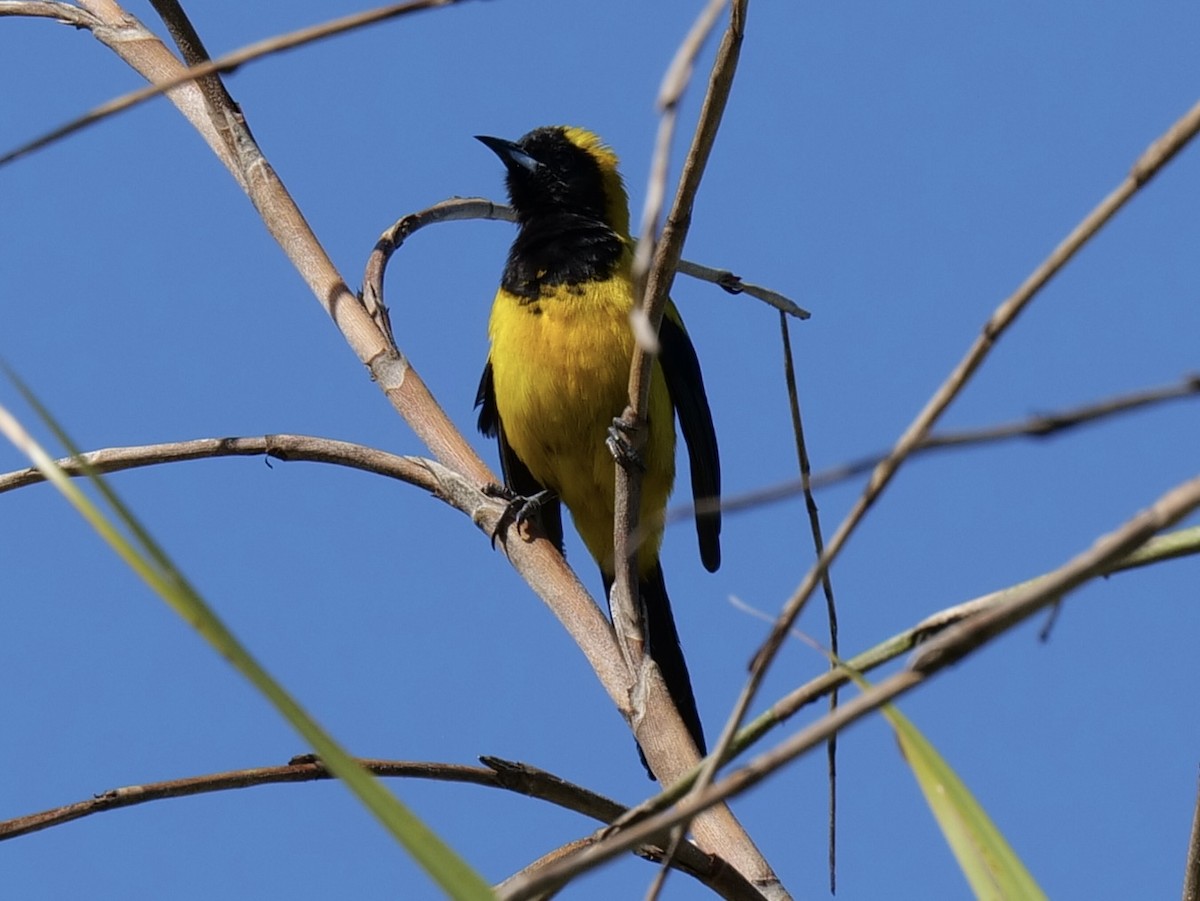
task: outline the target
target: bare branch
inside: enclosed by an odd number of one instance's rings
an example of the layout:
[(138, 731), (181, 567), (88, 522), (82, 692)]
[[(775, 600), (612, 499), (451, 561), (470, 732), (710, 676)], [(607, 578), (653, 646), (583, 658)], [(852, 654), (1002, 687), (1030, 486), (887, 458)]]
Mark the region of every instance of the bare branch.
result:
[[(657, 103), (661, 116), (650, 166), (650, 174), (644, 201), (639, 240), (633, 264), (634, 283), (640, 296), (645, 287), (658, 244), (660, 220), (665, 199), (671, 150), (678, 117), (678, 107), (691, 81), (696, 59), (711, 33), (721, 11), (726, 4), (725, 0), (709, 0), (676, 52), (661, 85)], [(723, 109), (718, 111), (714, 122), (703, 116), (697, 127), (711, 126), (710, 147)], [(698, 159), (700, 171), (696, 178), (696, 188), (706, 160)], [(680, 250), (686, 233), (686, 227), (680, 241)], [(642, 298), (642, 307), (646, 306), (646, 298)], [(737, 67), (735, 57), (731, 66)]]
[[(701, 109), (671, 207), (655, 245), (654, 183), (647, 190), (646, 232), (642, 236), (634, 263), (634, 291), (638, 300), (631, 321), (635, 337), (642, 331), (656, 336), (690, 223), (694, 201), (730, 94), (742, 44), (748, 0), (733, 0), (727, 25), (715, 57)], [(614, 542), (615, 581), (609, 601), (617, 634), (631, 635), (630, 623), (636, 624), (636, 546), (632, 539), (640, 507), (641, 474), (636, 468), (617, 465), (615, 469)], [(715, 806), (691, 824), (701, 848), (721, 850), (737, 868), (773, 897), (787, 897), (786, 891), (751, 839), (726, 806)], [(637, 735), (655, 774), (663, 784), (676, 780), (695, 760), (696, 750), (677, 715), (665, 719), (655, 716), (652, 727)], [(660, 149), (669, 145), (677, 108), (696, 54), (723, 4), (712, 2), (705, 7), (672, 65), (659, 100), (664, 112), (659, 134)], [(629, 406), (621, 416), (637, 447), (645, 432), (644, 428), (655, 349), (642, 339), (635, 341), (629, 380)], [(645, 656), (638, 683), (661, 687), (661, 679), (644, 677), (656, 675), (652, 658)], [(653, 259), (643, 282), (639, 259)], [(680, 819), (673, 843), (681, 841), (686, 821)], [(659, 166), (659, 176), (665, 178), (665, 171)], [(664, 742), (663, 754), (656, 745)]]
[(982, 428), (945, 432), (928, 436), (914, 448), (914, 453), (944, 448), (977, 445), (1024, 437), (1042, 438), (1057, 434), (1083, 424), (1089, 424), (1116, 415), (1131, 412), (1167, 401), (1200, 395), (1200, 374), (1189, 374), (1176, 384), (1142, 390), (1112, 397), (1090, 404), (1058, 413), (1035, 414), (1029, 419)]
[[(819, 558), (824, 548), (823, 533), (818, 509), (811, 485), (811, 466), (805, 440), (787, 316), (781, 314), (779, 318), (784, 365), (784, 379), (787, 391), (800, 479), (815, 555)], [(837, 830), (837, 737), (835, 733), (827, 742), (828, 816), (828, 862), (830, 895), (836, 894)], [(837, 610), (830, 574), (827, 570), (822, 579), (822, 587), (826, 603), (831, 668), (840, 657)], [(838, 691), (835, 687), (829, 694), (830, 711), (836, 709), (838, 702)]]
[[(307, 754), (292, 759), (287, 765), (237, 770), (124, 787), (101, 792), (86, 800), (0, 822), (0, 842), (103, 812), (163, 800), (265, 785), (327, 780), (335, 778), (317, 758)], [(359, 764), (378, 777), (409, 778), (469, 784), (499, 789), (542, 800), (607, 824), (617, 819), (627, 810), (619, 803), (538, 768), (525, 764), (485, 755), (483, 768), (436, 762), (359, 759)], [(763, 896), (721, 859), (705, 853), (689, 843), (682, 847), (677, 861), (679, 867), (726, 898), (761, 900)], [(632, 849), (635, 854), (656, 862), (663, 858), (662, 848), (651, 843)]]
[(0, 0), (0, 16), (16, 16), (50, 18), (77, 28), (91, 29), (99, 25), (99, 20), (88, 12), (73, 4), (56, 0)]
[[(154, 83), (144, 88), (130, 92), (94, 108), (84, 115), (40, 136), (0, 156), (0, 166), (47, 146), (98, 122), (185, 84), (218, 73), (231, 72), (247, 62), (411, 13), (456, 3), (462, 0), (409, 0), (331, 20), (253, 43), (213, 60), (187, 68), (181, 67), (177, 73), (162, 79), (149, 79)], [(64, 16), (57, 12), (23, 11), (9, 12), (7, 7), (50, 6), (45, 4), (0, 0), (0, 15), (27, 14), (58, 18), (70, 24), (90, 29), (98, 39), (116, 49), (104, 33), (113, 24), (96, 17), (89, 19), (84, 16)], [(58, 9), (71, 8), (66, 4), (52, 4)]]
[[(224, 772), (124, 787), (101, 792), (87, 800), (0, 822), (0, 840), (6, 840), (110, 810), (133, 806), (168, 798), (176, 798), (270, 784), (302, 782), (334, 778), (321, 763), (307, 755), (294, 759), (285, 766), (272, 766)], [(399, 776), (503, 787), (493, 770), (449, 764), (358, 759), (362, 766), (378, 776)]]
[[(372, 317), (386, 334), (392, 334), (386, 305), (383, 300), (383, 285), (387, 267), (393, 255), (409, 237), (424, 227), (451, 221), (483, 220), (515, 222), (515, 214), (509, 206), (481, 198), (452, 198), (400, 218), (382, 233), (368, 259), (363, 276), (362, 299)], [(746, 294), (796, 318), (807, 319), (811, 314), (780, 293), (767, 288), (742, 281), (741, 277), (727, 270), (718, 269), (681, 259), (676, 267), (678, 273), (717, 285), (730, 294)]]
[[(943, 432), (930, 435), (913, 448), (910, 457), (922, 456), (934, 450), (967, 448), (1021, 438), (1045, 439), (1082, 425), (1091, 425), (1110, 418), (1176, 400), (1200, 395), (1200, 375), (1190, 373), (1177, 383), (1118, 395), (1068, 410), (1034, 415), (1027, 419), (978, 428)], [(739, 512), (795, 497), (803, 491), (803, 479), (796, 479), (722, 499), (719, 507), (723, 513)], [(872, 470), (888, 456), (883, 452), (859, 458), (827, 469), (811, 476), (812, 489), (821, 489)], [(711, 507), (682, 504), (672, 507), (664, 521), (669, 524), (692, 519), (698, 508), (702, 513)]]
[(809, 311), (799, 306), (784, 295), (765, 287), (743, 281), (741, 277), (728, 270), (718, 269), (681, 259), (676, 268), (677, 273), (718, 285), (730, 294), (746, 294), (764, 302), (787, 315), (803, 320), (809, 319), (812, 315)]
[[(431, 461), (417, 457), (396, 455), (358, 444), (312, 436), (282, 434), (253, 437), (205, 438), (151, 445), (107, 448), (83, 454), (81, 458), (69, 457), (58, 460), (57, 465), (70, 476), (78, 477), (85, 474), (85, 467), (102, 474), (168, 463), (233, 456), (267, 456), (286, 461), (305, 461), (330, 463), (391, 477), (437, 493), (442, 483), (435, 475), (439, 467)], [(0, 493), (44, 481), (44, 476), (34, 466), (26, 469), (0, 474)]]

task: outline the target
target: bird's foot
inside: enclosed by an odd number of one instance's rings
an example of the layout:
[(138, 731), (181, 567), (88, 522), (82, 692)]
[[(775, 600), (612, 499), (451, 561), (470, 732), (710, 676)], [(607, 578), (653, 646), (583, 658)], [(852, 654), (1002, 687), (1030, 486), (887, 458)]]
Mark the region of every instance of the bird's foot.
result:
[(605, 442), (607, 447), (617, 463), (626, 468), (633, 466), (644, 472), (646, 468), (644, 460), (641, 454), (630, 441), (628, 436), (636, 431), (638, 427), (628, 423), (621, 417), (615, 417), (608, 431), (608, 435)]
[(530, 496), (519, 495), (504, 485), (490, 484), (482, 488), (484, 495), (506, 501), (506, 505), (497, 522), (491, 537), (491, 543), (494, 548), (498, 536), (512, 524), (519, 529), (525, 522), (535, 520), (544, 506), (557, 497), (551, 489), (544, 489)]

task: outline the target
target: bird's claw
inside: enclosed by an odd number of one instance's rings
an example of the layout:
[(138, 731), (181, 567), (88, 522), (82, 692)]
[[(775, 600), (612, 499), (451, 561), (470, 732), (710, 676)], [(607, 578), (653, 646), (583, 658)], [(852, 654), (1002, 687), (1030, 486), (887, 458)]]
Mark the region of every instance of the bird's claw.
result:
[(519, 495), (504, 485), (490, 484), (482, 488), (484, 495), (506, 501), (505, 508), (498, 519), (491, 536), (491, 544), (494, 549), (498, 536), (510, 526), (514, 525), (519, 529), (525, 522), (535, 520), (544, 506), (555, 498), (555, 493), (549, 489), (544, 489), (530, 496)]
[(627, 436), (637, 431), (637, 426), (631, 425), (621, 417), (615, 417), (608, 431), (605, 443), (616, 462), (625, 468), (633, 466), (644, 472), (647, 468), (641, 454), (633, 445)]

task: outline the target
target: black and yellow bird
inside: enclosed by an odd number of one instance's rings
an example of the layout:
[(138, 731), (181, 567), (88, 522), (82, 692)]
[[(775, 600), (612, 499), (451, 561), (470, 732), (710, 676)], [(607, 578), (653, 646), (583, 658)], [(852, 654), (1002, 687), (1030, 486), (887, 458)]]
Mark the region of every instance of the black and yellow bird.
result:
[[(615, 154), (593, 133), (574, 127), (542, 127), (514, 142), (482, 135), (477, 138), (498, 155), (507, 169), (507, 188), (519, 226), (489, 318), (490, 352), (476, 398), (481, 432), (497, 438), (506, 487), (521, 498), (547, 492), (539, 515), (548, 537), (562, 550), (561, 502), (566, 505), (589, 552), (599, 565), (607, 594), (613, 584), (614, 456), (607, 443), (615, 420), (626, 409), (633, 340), (629, 316), (635, 304), (628, 202)], [(720, 566), (720, 514), (712, 500), (720, 496), (720, 472), (716, 438), (697, 356), (674, 305), (669, 303), (660, 328), (660, 350), (651, 376), (647, 440), (638, 457), (644, 468), (640, 516), (647, 533), (638, 551), (637, 566), (647, 646), (700, 752), (706, 752), (700, 719), (659, 562), (662, 517), (675, 476), (676, 414), (689, 452), (693, 495), (705, 508), (696, 518), (702, 563), (711, 572)]]

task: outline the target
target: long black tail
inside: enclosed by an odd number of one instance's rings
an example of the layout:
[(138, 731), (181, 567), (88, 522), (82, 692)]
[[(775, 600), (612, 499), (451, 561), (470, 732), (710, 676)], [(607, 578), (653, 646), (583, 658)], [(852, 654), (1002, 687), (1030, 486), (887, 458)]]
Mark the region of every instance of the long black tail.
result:
[[(639, 580), (639, 592), (645, 611), (648, 648), (651, 655), (661, 672), (670, 695), (701, 754), (708, 752), (685, 658), (682, 651), (660, 564), (656, 563), (653, 569)], [(611, 593), (611, 580), (604, 574), (606, 595)], [(644, 755), (641, 762), (646, 763)]]

